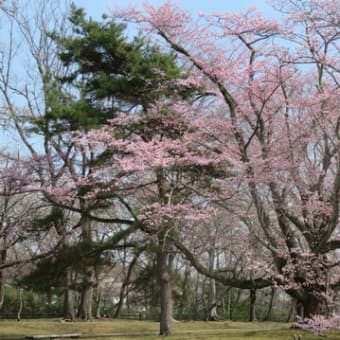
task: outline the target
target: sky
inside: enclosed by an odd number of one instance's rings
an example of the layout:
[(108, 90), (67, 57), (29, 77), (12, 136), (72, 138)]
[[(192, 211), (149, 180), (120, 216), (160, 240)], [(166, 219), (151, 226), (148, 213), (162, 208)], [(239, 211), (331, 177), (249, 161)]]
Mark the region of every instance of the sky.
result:
[[(218, 11), (238, 12), (244, 10), (248, 7), (256, 7), (259, 11), (268, 16), (274, 16), (275, 13), (270, 5), (269, 5), (267, 0), (172, 0), (172, 2), (179, 5), (195, 14), (202, 12), (207, 13)], [(87, 14), (95, 19), (99, 19), (103, 13), (109, 14), (111, 9), (128, 7), (129, 4), (134, 5), (141, 6), (145, 0), (130, 0), (126, 1), (122, 0), (74, 0), (73, 2), (80, 7), (84, 8)], [(159, 5), (165, 2), (165, 0), (149, 0), (148, 2), (155, 5)]]

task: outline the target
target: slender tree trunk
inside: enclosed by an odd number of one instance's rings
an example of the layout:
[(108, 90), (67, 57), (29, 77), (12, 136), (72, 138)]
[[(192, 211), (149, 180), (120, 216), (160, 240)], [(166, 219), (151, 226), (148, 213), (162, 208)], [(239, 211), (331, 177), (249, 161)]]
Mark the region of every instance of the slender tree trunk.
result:
[(181, 312), (181, 315), (183, 318), (185, 307), (188, 306), (189, 296), (189, 289), (190, 271), (190, 267), (188, 266), (186, 266), (184, 276), (182, 287), (182, 294), (179, 307)]
[(2, 308), (4, 303), (5, 297), (5, 285), (3, 277), (3, 271), (0, 271), (0, 312)]
[(21, 315), (23, 307), (23, 289), (21, 288), (19, 288), (19, 306), (17, 314), (17, 321), (20, 321), (21, 319)]
[(232, 320), (232, 289), (229, 289), (228, 296), (228, 300), (227, 307), (229, 319)]
[(264, 321), (268, 321), (270, 318), (272, 310), (273, 304), (275, 293), (275, 288), (273, 287), (271, 287), (271, 294), (268, 308), (267, 313), (264, 319)]
[(195, 305), (198, 305), (199, 303), (199, 287), (200, 279), (199, 281), (200, 275), (198, 271), (197, 271), (196, 275), (195, 286)]
[[(5, 295), (5, 283), (4, 274), (4, 270), (0, 270), (0, 312), (4, 303)], [(3, 264), (6, 262), (7, 254), (7, 249), (2, 249), (0, 253), (1, 264)], [(6, 242), (5, 237), (4, 242), (4, 243)]]
[(64, 317), (65, 319), (74, 320), (75, 318), (74, 298), (74, 294), (73, 290), (69, 289), (72, 283), (72, 273), (70, 268), (69, 267), (66, 271), (65, 280), (66, 292), (65, 290), (64, 297)]
[(294, 317), (294, 313), (296, 308), (295, 307), (296, 303), (294, 299), (291, 299), (291, 302), (289, 311), (287, 319), (287, 322), (292, 322)]
[(117, 304), (117, 306), (114, 317), (117, 318), (119, 318), (121, 313), (121, 310), (123, 305), (124, 297), (125, 297), (127, 293), (127, 289), (130, 282), (131, 277), (133, 270), (134, 267), (140, 254), (140, 252), (138, 252), (134, 257), (129, 266), (126, 277), (121, 287), (120, 292), (119, 300)]
[(217, 313), (217, 309), (216, 290), (216, 281), (213, 279), (209, 279), (209, 285), (208, 304), (208, 311), (206, 319), (208, 321), (217, 321), (220, 319)]
[(296, 316), (302, 319), (304, 318), (304, 312), (303, 303), (299, 301), (296, 301)]
[(161, 244), (157, 253), (157, 260), (158, 278), (160, 289), (160, 335), (170, 335), (173, 333), (172, 324), (173, 319), (172, 310), (172, 294), (171, 281), (168, 263), (168, 251), (164, 249)]
[(224, 299), (224, 314), (228, 320), (231, 320), (231, 303), (232, 289), (230, 288), (228, 288), (226, 292), (226, 297)]
[(102, 305), (103, 305), (102, 290), (99, 286), (97, 289), (97, 300), (98, 304), (97, 302), (96, 318), (98, 319), (102, 317), (101, 313)]
[(238, 306), (239, 305), (242, 291), (243, 290), (239, 289), (237, 291), (236, 299), (234, 304), (232, 304), (231, 313), (230, 319), (233, 320), (234, 318), (234, 312), (235, 306)]
[(74, 300), (74, 294), (72, 290), (71, 289), (67, 289), (64, 294), (64, 318), (69, 320), (73, 320), (75, 319)]
[(249, 321), (251, 322), (256, 321), (256, 289), (252, 289), (250, 290), (249, 305)]
[[(158, 275), (157, 277), (157, 282), (155, 282), (155, 280), (150, 277), (151, 282), (147, 288), (147, 294), (149, 294), (149, 306), (151, 313), (152, 319), (156, 312), (155, 309), (156, 306), (159, 306), (159, 299), (160, 297), (158, 283)], [(157, 267), (157, 255), (155, 259), (153, 259), (152, 267), (156, 267), (156, 271), (158, 270)]]

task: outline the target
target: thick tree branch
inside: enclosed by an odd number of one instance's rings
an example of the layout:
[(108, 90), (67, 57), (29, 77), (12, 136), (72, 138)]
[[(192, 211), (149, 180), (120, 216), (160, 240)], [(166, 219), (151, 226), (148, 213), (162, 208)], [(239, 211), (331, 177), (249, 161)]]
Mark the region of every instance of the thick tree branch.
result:
[(196, 256), (186, 247), (179, 241), (175, 239), (174, 243), (177, 248), (183, 253), (187, 260), (189, 260), (192, 266), (200, 273), (208, 277), (216, 280), (224, 285), (242, 289), (259, 289), (271, 286), (274, 284), (274, 280), (262, 278), (250, 279), (243, 279), (231, 278), (227, 275), (225, 271), (214, 270), (210, 270), (199, 262)]

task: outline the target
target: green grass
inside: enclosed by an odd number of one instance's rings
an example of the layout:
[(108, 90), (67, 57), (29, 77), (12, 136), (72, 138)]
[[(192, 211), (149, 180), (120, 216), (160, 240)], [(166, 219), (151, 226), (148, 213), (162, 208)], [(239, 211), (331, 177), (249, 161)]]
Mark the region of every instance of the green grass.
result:
[[(23, 338), (29, 335), (39, 335), (58, 334), (81, 333), (83, 338), (90, 339), (99, 339), (103, 340), (116, 339), (132, 340), (134, 339), (149, 340), (162, 339), (158, 335), (158, 323), (147, 321), (109, 320), (96, 320), (92, 322), (79, 321), (66, 323), (59, 320), (23, 320), (19, 322), (10, 320), (0, 320), (0, 339)], [(303, 331), (290, 329), (290, 325), (285, 323), (263, 322), (252, 323), (240, 322), (174, 322), (174, 328), (175, 334), (166, 339), (173, 340), (201, 340), (205, 339), (210, 340), (220, 339), (241, 340), (247, 339), (262, 340), (273, 340), (294, 339), (294, 335), (301, 335), (303, 340), (321, 339), (320, 337), (314, 336)], [(340, 340), (340, 332), (328, 334), (328, 339), (335, 340)]]

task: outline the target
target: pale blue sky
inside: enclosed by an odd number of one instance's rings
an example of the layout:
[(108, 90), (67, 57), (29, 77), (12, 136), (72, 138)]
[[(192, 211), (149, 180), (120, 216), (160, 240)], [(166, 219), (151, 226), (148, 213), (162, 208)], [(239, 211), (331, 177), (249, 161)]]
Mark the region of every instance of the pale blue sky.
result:
[[(278, 15), (273, 10), (266, 0), (214, 0), (173, 0), (173, 2), (195, 13), (203, 12), (208, 13), (218, 11), (238, 12), (243, 10), (250, 6), (255, 7), (266, 15), (269, 16)], [(130, 4), (134, 4), (138, 6), (141, 6), (145, 0), (126, 0), (128, 1), (120, 0), (74, 0), (74, 3), (80, 7), (84, 8), (89, 16), (91, 16), (95, 19), (99, 19), (103, 13), (109, 14), (111, 9), (117, 7), (122, 8), (126, 7)], [(165, 2), (165, 0), (149, 0), (151, 4), (159, 5)]]

